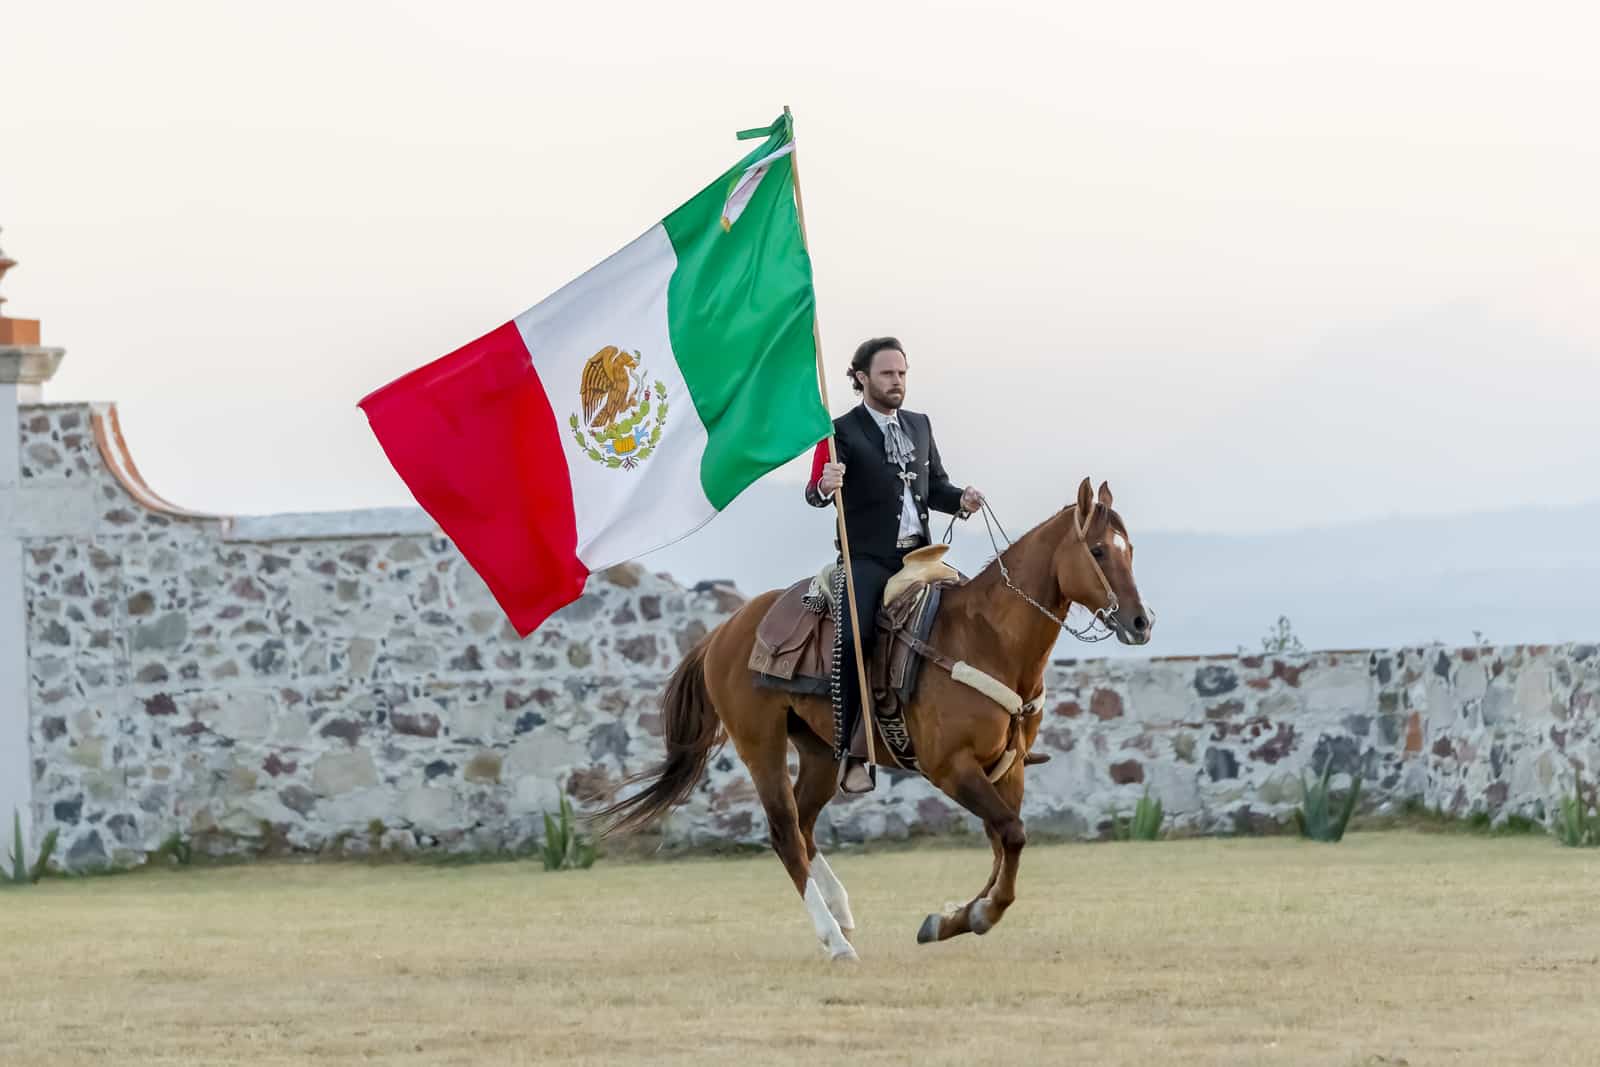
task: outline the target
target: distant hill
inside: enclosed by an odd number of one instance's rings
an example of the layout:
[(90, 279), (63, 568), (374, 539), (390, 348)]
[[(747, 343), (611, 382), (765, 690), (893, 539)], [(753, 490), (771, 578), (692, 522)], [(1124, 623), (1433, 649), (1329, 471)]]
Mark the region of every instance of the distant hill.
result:
[[(1136, 530), (1136, 569), (1141, 591), (1159, 614), (1156, 640), (1137, 655), (1171, 655), (1234, 651), (1240, 645), (1253, 649), (1279, 614), (1288, 615), (1307, 648), (1364, 648), (1433, 642), (1471, 644), (1475, 630), (1495, 644), (1600, 639), (1600, 499), (1576, 507), (1474, 513), (1447, 517), (1395, 518), (1253, 536)], [(832, 513), (805, 507), (798, 487), (773, 481), (753, 486), (722, 515), (688, 541), (653, 554), (641, 562), (685, 582), (727, 578), (748, 594), (783, 585), (825, 562), (831, 555)], [(972, 574), (992, 556), (981, 524), (959, 524), (952, 557), (962, 570)], [(1083, 647), (1068, 638), (1058, 654), (1093, 656), (1127, 654), (1113, 642)]]

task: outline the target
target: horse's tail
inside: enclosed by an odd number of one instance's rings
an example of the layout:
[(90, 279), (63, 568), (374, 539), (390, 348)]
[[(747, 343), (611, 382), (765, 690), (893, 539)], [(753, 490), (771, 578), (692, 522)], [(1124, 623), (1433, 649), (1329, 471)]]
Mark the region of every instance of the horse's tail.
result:
[(685, 801), (702, 778), (711, 756), (727, 739), (710, 698), (705, 679), (706, 640), (693, 648), (671, 677), (661, 699), (662, 729), (667, 751), (666, 759), (657, 769), (627, 777), (615, 792), (639, 782), (650, 782), (643, 790), (613, 803), (592, 816), (602, 826), (601, 835), (642, 829), (677, 805)]

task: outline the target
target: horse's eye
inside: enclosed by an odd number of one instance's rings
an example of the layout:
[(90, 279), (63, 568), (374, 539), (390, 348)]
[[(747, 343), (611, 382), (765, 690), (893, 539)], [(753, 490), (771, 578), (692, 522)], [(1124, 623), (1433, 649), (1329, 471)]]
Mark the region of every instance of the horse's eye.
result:
[(1091, 553), (1094, 558), (1099, 559), (1104, 558), (1105, 553), (1103, 547), (1098, 545), (1091, 548)]

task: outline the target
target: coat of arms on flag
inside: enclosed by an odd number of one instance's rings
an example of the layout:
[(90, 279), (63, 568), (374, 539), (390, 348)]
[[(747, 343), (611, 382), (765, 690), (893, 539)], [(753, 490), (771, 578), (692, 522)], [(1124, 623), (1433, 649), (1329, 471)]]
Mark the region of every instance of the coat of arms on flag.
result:
[(661, 439), (668, 408), (666, 384), (658, 380), (647, 384), (641, 354), (609, 345), (593, 355), (584, 366), (580, 388), (583, 417), (573, 413), (568, 420), (578, 446), (590, 460), (612, 469), (633, 470), (649, 457)]

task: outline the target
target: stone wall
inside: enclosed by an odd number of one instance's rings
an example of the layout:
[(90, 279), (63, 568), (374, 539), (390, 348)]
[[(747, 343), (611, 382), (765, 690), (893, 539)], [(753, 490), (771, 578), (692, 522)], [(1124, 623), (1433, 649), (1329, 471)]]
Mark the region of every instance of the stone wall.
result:
[(1051, 670), (1054, 702), (1041, 729), (1040, 744), (1057, 758), (1029, 772), (1029, 813), (1056, 821), (1073, 834), (1094, 834), (1111, 808), (1126, 812), (1147, 785), (1180, 826), (1202, 832), (1223, 832), (1284, 822), (1300, 801), (1299, 781), (1331, 763), (1337, 781), (1359, 774), (1369, 809), (1415, 799), (1457, 817), (1483, 811), (1498, 819), (1513, 813), (1542, 819), (1559, 792), (1570, 792), (1577, 775), (1591, 792), (1600, 777), (1600, 658), (1594, 644), (1448, 650), (1439, 647), (1261, 656), (1087, 662)]
[[(32, 405), (19, 408), (19, 479), (9, 523), (20, 545), (27, 648), (26, 727), (34, 824), (61, 830), (60, 863), (74, 869), (137, 863), (174, 833), (215, 854), (294, 850), (353, 855), (375, 849), (463, 851), (520, 847), (536, 837), (560, 790), (581, 798), (660, 758), (655, 696), (680, 654), (742, 601), (726, 586), (691, 590), (633, 564), (592, 577), (587, 593), (524, 642), (510, 629), (479, 579), (418, 512), (398, 511), (243, 519), (193, 514), (164, 501), (142, 482), (108, 406)], [(1284, 819), (1297, 801), (1299, 773), (1330, 759), (1336, 772), (1361, 774), (1373, 805), (1414, 796), (1452, 812), (1537, 813), (1578, 776), (1591, 787), (1600, 775), (1600, 658), (1591, 644), (1528, 648), (1315, 653), (1305, 656), (1058, 662), (1047, 677), (1051, 698), (1038, 744), (1055, 759), (1029, 771), (1025, 814), (1032, 826), (1077, 836), (1097, 836), (1148, 787), (1182, 829), (1212, 833)], [(824, 840), (953, 830), (969, 821), (923, 781), (891, 778), (873, 796), (834, 804), (823, 815)], [(766, 826), (749, 781), (730, 748), (666, 831), (676, 841), (760, 842)]]

